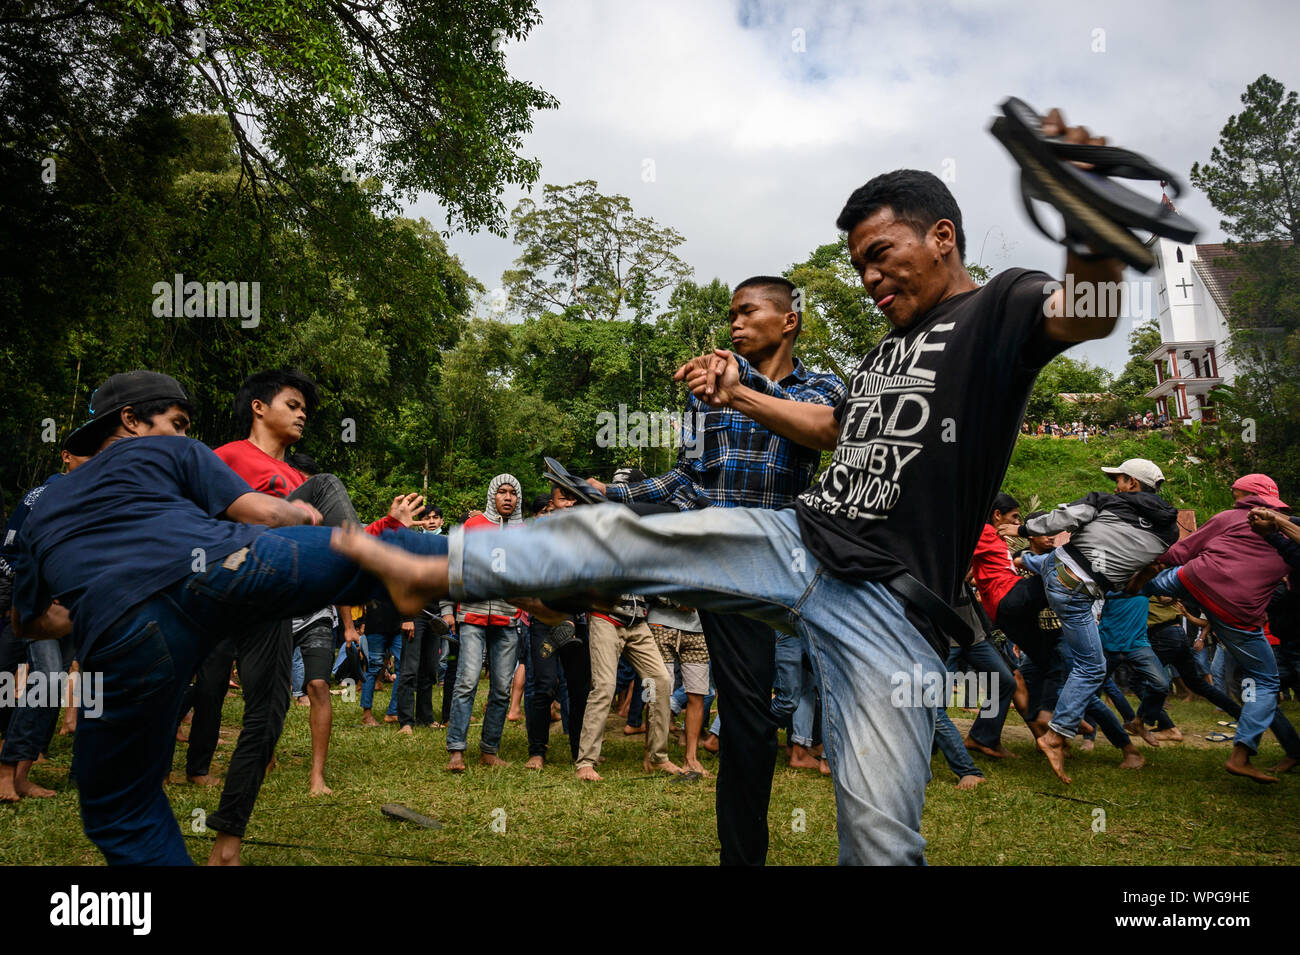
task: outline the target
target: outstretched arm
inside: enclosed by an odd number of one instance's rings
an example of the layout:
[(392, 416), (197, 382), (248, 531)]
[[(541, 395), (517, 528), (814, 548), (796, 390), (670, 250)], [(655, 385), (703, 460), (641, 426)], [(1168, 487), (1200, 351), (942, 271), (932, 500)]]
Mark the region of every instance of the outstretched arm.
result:
[(261, 492), (250, 492), (237, 497), (223, 512), (225, 517), (239, 523), (264, 525), (268, 527), (278, 527), (321, 523), (321, 515), (313, 506), (302, 501), (287, 501)]

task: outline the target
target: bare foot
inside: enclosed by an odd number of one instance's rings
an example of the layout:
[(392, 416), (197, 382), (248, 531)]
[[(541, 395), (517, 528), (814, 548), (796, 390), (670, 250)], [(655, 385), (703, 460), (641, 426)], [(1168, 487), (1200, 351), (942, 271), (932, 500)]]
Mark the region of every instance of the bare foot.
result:
[(719, 737), (715, 734), (711, 733), (698, 745), (703, 749), (711, 753), (717, 754), (719, 750)]
[[(1079, 741), (1079, 749), (1083, 752), (1092, 752), (1095, 748), (1095, 740), (1088, 738), (1084, 738)], [(1067, 751), (1066, 755), (1069, 757), (1070, 753), (1067, 745)]]
[(1000, 742), (996, 749), (985, 745), (968, 737), (965, 740), (965, 747), (969, 750), (979, 752), (987, 756), (1000, 759), (1015, 758), (1020, 758), (1005, 748)]
[(682, 775), (682, 770), (676, 765), (666, 758), (663, 762), (652, 764), (648, 757), (643, 762), (643, 768), (648, 772), (663, 772), (672, 775)]
[(1072, 780), (1064, 773), (1064, 762), (1066, 749), (1068, 744), (1065, 738), (1050, 729), (1036, 740), (1037, 747), (1046, 757), (1053, 771), (1063, 783), (1070, 784)]
[(961, 777), (956, 784), (957, 790), (972, 790), (985, 781), (987, 777), (974, 775), (967, 775)]
[(186, 778), (189, 783), (197, 786), (206, 787), (210, 787), (219, 785), (221, 781), (219, 777), (209, 774), (194, 776), (187, 776)]
[(588, 766), (584, 766), (576, 769), (576, 777), (581, 780), (588, 781), (602, 781), (603, 777), (600, 776), (593, 767)]
[(1176, 727), (1172, 727), (1168, 729), (1158, 731), (1153, 734), (1157, 740), (1164, 742), (1179, 742), (1183, 741), (1183, 736), (1180, 730)]
[(513, 710), (508, 713), (506, 718), (508, 722), (512, 722), (517, 723), (524, 719), (524, 716), (522, 712), (517, 710)]
[(1153, 747), (1159, 747), (1159, 741), (1151, 731), (1140, 718), (1136, 718), (1124, 724), (1124, 728), (1132, 735), (1138, 736), (1149, 745)]
[(370, 710), (365, 710), (363, 714), (361, 722), (362, 725), (371, 727), (380, 725), (378, 721), (374, 717)]
[(544, 758), (539, 755), (533, 755), (524, 763), (524, 768), (531, 770), (542, 770), (544, 765)]
[(234, 835), (218, 832), (207, 865), (212, 866), (237, 866), (241, 865), (240, 852), (243, 838)]
[(1225, 763), (1225, 767), (1229, 773), (1248, 778), (1255, 782), (1263, 784), (1278, 783), (1277, 777), (1265, 773), (1250, 764), (1250, 752), (1242, 744), (1236, 744), (1229, 760)]
[(807, 748), (799, 744), (791, 744), (788, 765), (795, 769), (818, 770), (820, 761)]
[(311, 796), (329, 795), (333, 795), (333, 790), (326, 785), (323, 778), (312, 778), (309, 791)]
[(413, 727), (410, 725), (404, 725), (399, 729), (398, 733), (402, 735), (413, 736)]
[(451, 754), (447, 767), (447, 771), (454, 773), (460, 773), (466, 771), (466, 765), (461, 751), (454, 751)]
[(480, 763), (485, 766), (502, 767), (510, 765), (510, 763), (500, 758), (496, 754), (484, 753), (480, 757)]
[(686, 759), (683, 763), (683, 767), (686, 771), (696, 773), (705, 778), (713, 776), (697, 759)]
[(1119, 769), (1141, 769), (1145, 764), (1145, 759), (1139, 752), (1134, 744), (1131, 743), (1123, 749), (1124, 757), (1118, 765)]
[(15, 803), (19, 801), (20, 797), (15, 787), (16, 764), (8, 764), (0, 763), (0, 802), (6, 802)]
[(828, 760), (823, 757), (819, 759), (819, 766), (818, 766), (820, 774), (824, 776), (830, 776), (832, 773)]
[(382, 542), (377, 538), (364, 532), (360, 525), (351, 524), (332, 530), (331, 547), (372, 573), (383, 582), (394, 604), (401, 613), (412, 616), (417, 615), (432, 598), (447, 596), (448, 561), (446, 557), (417, 556)]
[(384, 724), (394, 723), (398, 722), (400, 718), (395, 715), (386, 714), (383, 719)]
[(181, 743), (188, 743), (188, 735), (186, 735), (182, 729), (178, 729), (175, 738), (176, 742)]
[(305, 695), (295, 698), (295, 704), (301, 706), (310, 706), (310, 699)]
[(1084, 735), (1093, 735), (1095, 732), (1095, 728), (1085, 720), (1081, 720), (1078, 727), (1078, 733)]
[(1290, 772), (1300, 761), (1296, 757), (1287, 756), (1280, 762), (1271, 768), (1270, 772), (1276, 774), (1282, 774)]

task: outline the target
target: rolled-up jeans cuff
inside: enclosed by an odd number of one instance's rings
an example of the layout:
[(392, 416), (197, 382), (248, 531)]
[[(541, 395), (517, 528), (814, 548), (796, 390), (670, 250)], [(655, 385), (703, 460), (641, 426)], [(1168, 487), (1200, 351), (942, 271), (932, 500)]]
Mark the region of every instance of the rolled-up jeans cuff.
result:
[(449, 597), (458, 602), (465, 600), (464, 577), (464, 531), (462, 527), (455, 527), (448, 533), (448, 565)]
[(1054, 721), (1049, 723), (1048, 727), (1059, 735), (1067, 739), (1073, 739), (1077, 734), (1077, 729), (1068, 731)]

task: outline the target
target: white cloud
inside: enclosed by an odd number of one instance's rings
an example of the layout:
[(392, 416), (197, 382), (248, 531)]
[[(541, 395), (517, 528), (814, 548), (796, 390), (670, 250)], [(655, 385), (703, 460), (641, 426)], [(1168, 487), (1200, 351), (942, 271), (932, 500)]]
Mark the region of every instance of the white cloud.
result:
[[(1083, 9), (1036, 3), (930, 4), (845, 3), (739, 4), (626, 0), (611, 4), (560, 0), (541, 4), (545, 21), (526, 42), (508, 47), (510, 71), (555, 94), (562, 106), (538, 115), (524, 152), (541, 158), (544, 184), (595, 178), (603, 191), (627, 194), (638, 212), (679, 229), (688, 240), (682, 252), (702, 281), (782, 270), (835, 236), (833, 221), (850, 190), (879, 172), (905, 165), (940, 172), (946, 159), (955, 162), (954, 192), (964, 212), (969, 256), (999, 269), (1013, 265), (1059, 271), (1061, 251), (1036, 233), (1022, 212), (1009, 160), (985, 130), (999, 100), (1013, 93), (1042, 108), (1060, 104), (1067, 115), (1187, 176), (1192, 162), (1205, 159), (1247, 84), (1266, 71), (1292, 89), (1300, 88), (1294, 48), (1300, 11), (1277, 4), (1237, 2), (1229, 15), (1208, 3), (1097, 2)], [(491, 289), (518, 253), (507, 239), (459, 234), (449, 243), (470, 270)], [(1119, 331), (1109, 341), (1074, 348), (1070, 353), (1118, 369), (1126, 358), (1126, 343)], [(1203, 224), (1202, 241), (1219, 241), (1218, 216), (1195, 192), (1179, 201), (1179, 209)], [(426, 196), (409, 210), (441, 223), (436, 201)], [(642, 160), (655, 160), (655, 182), (641, 181)], [(806, 52), (791, 49), (795, 28), (804, 30)], [(1097, 29), (1104, 30), (1105, 52), (1093, 52)], [(523, 193), (515, 189), (503, 197), (509, 209)]]

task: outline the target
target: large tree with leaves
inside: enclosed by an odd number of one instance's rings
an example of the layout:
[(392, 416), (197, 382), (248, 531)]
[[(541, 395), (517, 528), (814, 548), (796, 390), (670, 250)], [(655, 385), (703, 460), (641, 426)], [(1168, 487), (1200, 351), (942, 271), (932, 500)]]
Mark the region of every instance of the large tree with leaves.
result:
[(692, 270), (675, 251), (686, 241), (677, 230), (636, 215), (626, 196), (600, 194), (596, 181), (586, 180), (566, 186), (545, 185), (541, 204), (527, 197), (514, 208), (511, 218), (514, 241), (522, 250), (513, 269), (505, 271), (502, 280), (510, 295), (512, 308), (524, 315), (535, 316), (547, 311), (573, 311), (591, 318), (616, 319), (630, 315), (643, 319), (652, 313), (660, 294), (690, 277)]

